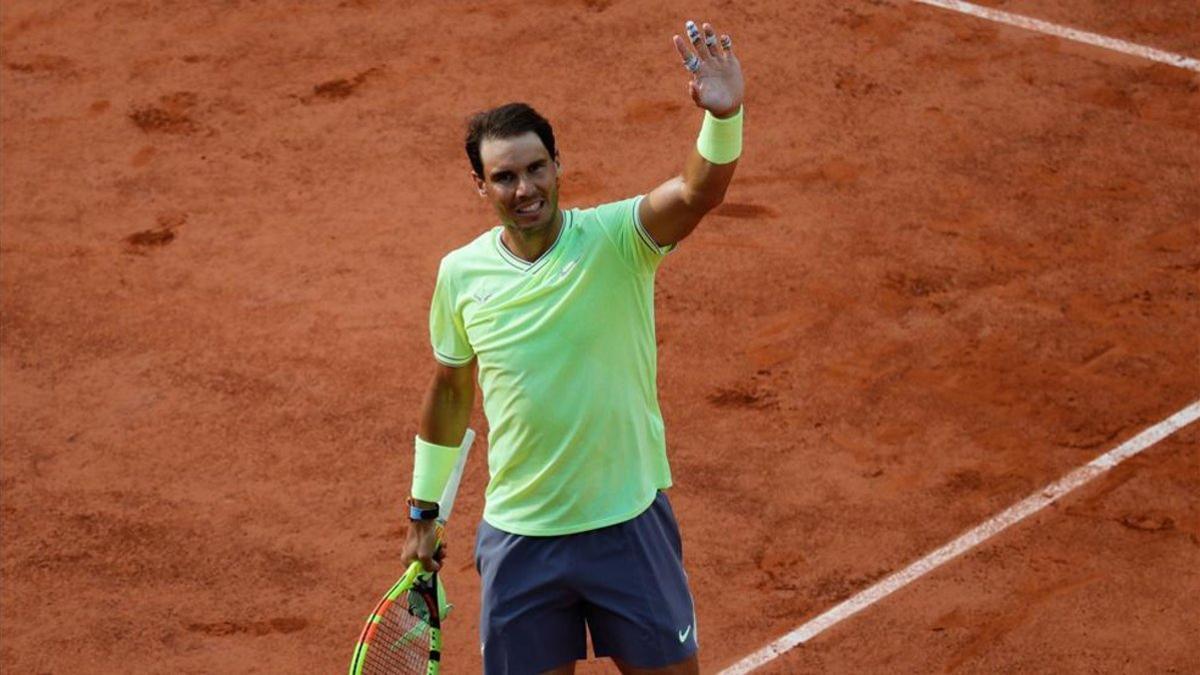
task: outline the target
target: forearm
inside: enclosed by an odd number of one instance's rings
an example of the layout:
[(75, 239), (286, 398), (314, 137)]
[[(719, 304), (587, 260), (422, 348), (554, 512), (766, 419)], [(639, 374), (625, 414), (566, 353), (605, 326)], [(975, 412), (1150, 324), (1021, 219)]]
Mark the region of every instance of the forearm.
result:
[(724, 157), (710, 151), (708, 158), (700, 151), (703, 135), (692, 148), (685, 161), (683, 172), (650, 192), (639, 207), (639, 216), (648, 233), (661, 245), (674, 244), (689, 235), (705, 215), (721, 204), (737, 167), (740, 150), (740, 126), (737, 130), (736, 146), (732, 151), (727, 147), (718, 149), (726, 151)]
[(705, 159), (694, 147), (686, 160), (680, 186), (680, 199), (689, 211), (698, 217), (707, 213), (721, 204), (736, 169), (737, 160), (723, 164), (716, 164)]

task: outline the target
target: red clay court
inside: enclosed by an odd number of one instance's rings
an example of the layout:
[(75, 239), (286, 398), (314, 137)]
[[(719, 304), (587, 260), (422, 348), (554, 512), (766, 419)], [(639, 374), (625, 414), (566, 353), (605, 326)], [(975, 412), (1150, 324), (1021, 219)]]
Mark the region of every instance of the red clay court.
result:
[[(242, 2), (6, 0), (0, 19), (3, 215), (0, 237), (0, 507), (0, 670), (17, 673), (344, 673), (362, 621), (397, 570), (418, 402), (432, 368), (426, 314), (439, 258), (494, 223), (472, 189), (460, 140), (468, 113), (510, 100), (527, 100), (554, 121), (564, 168), (563, 205), (591, 205), (644, 192), (679, 169), (700, 124), (669, 38), (689, 17), (733, 34), (747, 74), (746, 149), (726, 204), (661, 266), (657, 290), (660, 386), (686, 557), (698, 606), (703, 671), (724, 670), (1146, 430), (1200, 400), (1200, 81), (1200, 5), (1190, 1), (1012, 0), (984, 5), (1180, 56), (1178, 65), (908, 0), (661, 2), (622, 0), (428, 3), (344, 0)], [(765, 672), (1200, 673), (1200, 425), (1185, 423), (1104, 474), (762, 666)], [(478, 672), (478, 581), (470, 554), (488, 472), (477, 447), (450, 530), (445, 673)], [(616, 672), (598, 661), (579, 672)]]

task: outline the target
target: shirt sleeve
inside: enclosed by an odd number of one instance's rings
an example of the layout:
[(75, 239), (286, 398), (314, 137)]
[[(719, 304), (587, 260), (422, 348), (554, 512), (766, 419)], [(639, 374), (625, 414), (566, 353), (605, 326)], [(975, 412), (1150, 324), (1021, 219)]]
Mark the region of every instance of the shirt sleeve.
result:
[(468, 339), (457, 299), (452, 271), (444, 258), (439, 268), (430, 310), (429, 326), (431, 342), (435, 359), (441, 364), (453, 367), (459, 367), (467, 364), (476, 356)]
[(664, 257), (675, 248), (674, 244), (660, 247), (645, 229), (638, 216), (638, 207), (644, 196), (637, 196), (632, 198), (595, 207), (595, 212), (599, 223), (606, 236), (616, 247), (621, 257), (637, 271), (653, 272)]

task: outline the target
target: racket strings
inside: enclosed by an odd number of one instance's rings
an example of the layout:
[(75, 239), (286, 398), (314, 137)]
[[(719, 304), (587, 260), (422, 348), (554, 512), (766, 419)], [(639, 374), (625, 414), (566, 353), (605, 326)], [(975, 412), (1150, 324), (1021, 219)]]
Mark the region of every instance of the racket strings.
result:
[(362, 671), (363, 675), (395, 675), (409, 673), (426, 673), (430, 653), (432, 628), (428, 622), (430, 607), (427, 597), (414, 589), (410, 591), (407, 603), (397, 602), (392, 604), (382, 616), (367, 650)]

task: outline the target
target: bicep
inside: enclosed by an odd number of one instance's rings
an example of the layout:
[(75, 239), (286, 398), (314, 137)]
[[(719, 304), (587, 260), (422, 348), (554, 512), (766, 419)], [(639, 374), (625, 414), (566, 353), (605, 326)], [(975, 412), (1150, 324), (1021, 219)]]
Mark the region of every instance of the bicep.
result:
[(418, 432), (419, 436), (429, 442), (442, 445), (456, 445), (468, 423), (474, 400), (476, 359), (472, 358), (470, 362), (458, 367), (437, 363), (423, 403)]
[(472, 358), (466, 363), (459, 366), (453, 366), (435, 361), (435, 368), (433, 381), (435, 388), (447, 390), (461, 397), (474, 393), (475, 384), (476, 358)]
[(690, 234), (698, 223), (703, 214), (697, 214), (690, 208), (686, 199), (683, 177), (677, 176), (649, 191), (638, 205), (638, 216), (645, 230), (659, 246), (668, 246), (677, 243)]

